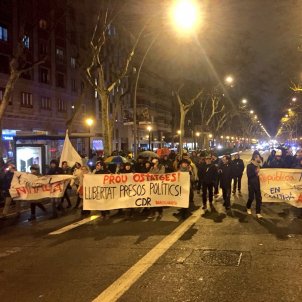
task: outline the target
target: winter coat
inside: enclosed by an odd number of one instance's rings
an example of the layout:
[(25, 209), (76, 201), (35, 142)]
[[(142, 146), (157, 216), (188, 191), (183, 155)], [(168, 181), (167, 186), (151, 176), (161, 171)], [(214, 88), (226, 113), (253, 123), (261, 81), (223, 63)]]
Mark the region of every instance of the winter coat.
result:
[(231, 185), (232, 180), (233, 176), (233, 167), (231, 163), (226, 163), (228, 164), (222, 164), (220, 167), (220, 184), (221, 188), (229, 188)]
[(156, 167), (154, 166), (153, 165), (149, 171), (150, 174), (164, 174), (165, 172), (165, 167), (160, 164)]
[(5, 196), (10, 196), (9, 191), (14, 174), (14, 172), (8, 171), (7, 171), (4, 176), (2, 183), (2, 190)]
[(240, 159), (235, 159), (232, 161), (233, 169), (233, 177), (237, 177), (242, 176), (244, 169), (245, 168), (243, 160), (239, 158)]
[(271, 163), (269, 167), (272, 168), (285, 168), (286, 166), (283, 160), (284, 159), (280, 159), (278, 160), (275, 158)]
[(211, 164), (207, 165), (205, 164), (203, 165), (202, 165), (199, 171), (199, 175), (198, 176), (202, 183), (203, 184), (214, 184), (216, 183), (218, 171), (215, 165)]
[(53, 175), (64, 174), (63, 171), (64, 170), (60, 167), (53, 167), (55, 168), (50, 167), (48, 171), (47, 175)]
[(247, 172), (248, 182), (248, 186), (252, 186), (260, 189), (259, 172), (260, 168), (259, 164), (253, 161), (247, 165)]

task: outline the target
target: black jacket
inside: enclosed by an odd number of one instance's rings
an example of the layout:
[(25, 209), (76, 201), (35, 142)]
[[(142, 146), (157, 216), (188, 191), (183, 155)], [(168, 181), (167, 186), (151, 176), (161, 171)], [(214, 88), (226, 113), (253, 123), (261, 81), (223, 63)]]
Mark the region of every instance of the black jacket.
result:
[(226, 163), (228, 164), (222, 164), (220, 167), (220, 184), (221, 188), (227, 188), (231, 186), (231, 184), (233, 176), (233, 167), (231, 163)]
[(4, 192), (4, 193), (9, 195), (9, 191), (11, 184), (14, 174), (14, 172), (8, 171), (7, 171), (4, 176), (2, 184), (2, 189)]
[(282, 158), (279, 160), (277, 160), (276, 158), (271, 162), (269, 167), (272, 168), (286, 168), (286, 166)]
[(252, 162), (247, 165), (247, 172), (248, 182), (248, 186), (252, 186), (260, 189), (260, 184), (258, 172), (259, 167), (254, 164)]
[(48, 171), (47, 175), (53, 175), (64, 174), (63, 171), (64, 170), (60, 167), (56, 167), (52, 168), (50, 167)]
[(242, 176), (244, 169), (245, 168), (243, 160), (239, 158), (240, 159), (235, 159), (232, 161), (233, 169), (233, 177), (237, 177)]
[(211, 164), (207, 165), (205, 164), (203, 165), (202, 165), (198, 171), (198, 176), (202, 183), (205, 184), (213, 184), (216, 182), (217, 178), (218, 171), (215, 165)]

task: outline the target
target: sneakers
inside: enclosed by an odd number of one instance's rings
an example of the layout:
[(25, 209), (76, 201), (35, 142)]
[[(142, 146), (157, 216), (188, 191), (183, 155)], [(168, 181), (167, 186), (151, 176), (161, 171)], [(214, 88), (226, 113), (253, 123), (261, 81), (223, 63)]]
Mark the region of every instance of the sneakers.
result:
[(247, 209), (247, 214), (251, 215), (252, 213), (251, 209)]
[(256, 214), (256, 216), (258, 219), (262, 219), (264, 217), (260, 214)]

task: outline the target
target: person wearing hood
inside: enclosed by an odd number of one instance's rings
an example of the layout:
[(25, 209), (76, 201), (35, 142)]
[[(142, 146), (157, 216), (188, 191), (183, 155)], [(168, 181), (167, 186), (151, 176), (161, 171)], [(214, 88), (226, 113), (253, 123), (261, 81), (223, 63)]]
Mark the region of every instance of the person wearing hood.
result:
[(267, 167), (270, 167), (271, 162), (275, 159), (276, 151), (277, 150), (272, 150), (270, 154), (267, 159), (267, 160), (265, 164)]
[(252, 213), (251, 208), (252, 202), (253, 204), (254, 199), (256, 199), (256, 214), (257, 218), (262, 218), (261, 211), (262, 199), (260, 187), (259, 173), (261, 165), (261, 159), (259, 155), (258, 154), (254, 154), (251, 161), (247, 166), (248, 188), (248, 200), (246, 205), (247, 211), (247, 212), (250, 216)]
[(232, 161), (233, 169), (233, 189), (232, 193), (235, 194), (236, 192), (237, 186), (238, 184), (238, 193), (241, 194), (241, 181), (244, 169), (245, 168), (243, 160), (241, 159), (239, 154), (238, 152), (235, 156), (234, 160)]
[[(154, 158), (153, 157), (152, 162), (153, 165), (149, 171), (150, 174), (164, 174), (165, 172), (165, 167), (159, 163), (159, 162), (158, 158)], [(155, 216), (156, 211), (158, 211), (158, 217), (159, 219), (162, 218), (163, 212), (163, 207), (153, 207), (155, 208), (151, 208), (151, 211), (149, 217), (148, 215), (148, 219), (153, 219)]]

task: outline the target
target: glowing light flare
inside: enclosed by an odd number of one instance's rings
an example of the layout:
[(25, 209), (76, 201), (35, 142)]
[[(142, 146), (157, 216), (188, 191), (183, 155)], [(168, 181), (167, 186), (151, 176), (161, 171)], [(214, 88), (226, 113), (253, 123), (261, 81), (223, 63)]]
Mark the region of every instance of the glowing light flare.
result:
[(188, 33), (188, 32), (192, 31), (199, 26), (201, 19), (200, 17), (201, 13), (200, 8), (196, 1), (192, 0), (176, 0), (172, 6), (171, 9), (171, 18), (176, 28), (180, 31)]

